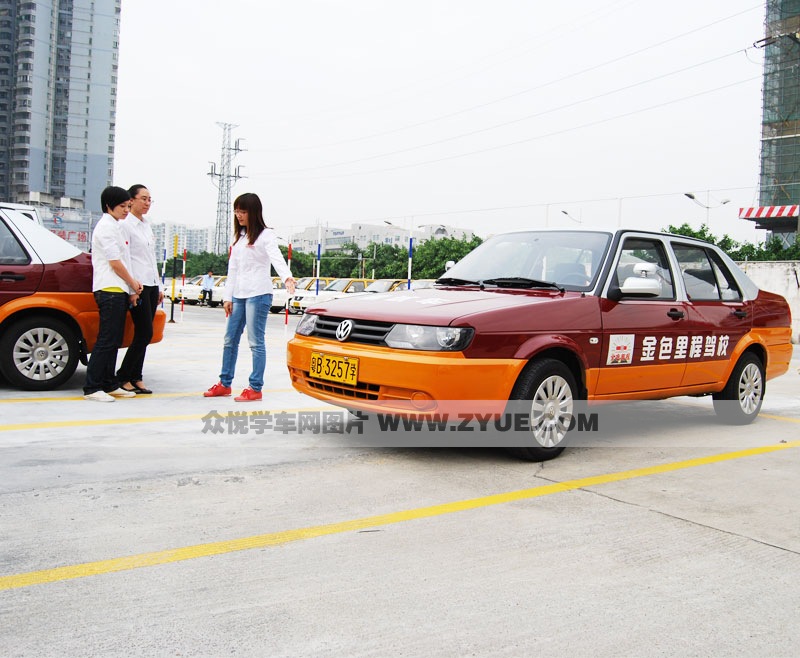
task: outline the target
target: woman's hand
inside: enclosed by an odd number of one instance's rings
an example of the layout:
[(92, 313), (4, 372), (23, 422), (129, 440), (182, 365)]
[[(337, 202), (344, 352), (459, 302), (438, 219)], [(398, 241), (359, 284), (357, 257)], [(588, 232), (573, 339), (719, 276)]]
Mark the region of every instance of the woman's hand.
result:
[(288, 295), (294, 295), (295, 289), (295, 280), (293, 277), (289, 277), (285, 280), (285, 284)]

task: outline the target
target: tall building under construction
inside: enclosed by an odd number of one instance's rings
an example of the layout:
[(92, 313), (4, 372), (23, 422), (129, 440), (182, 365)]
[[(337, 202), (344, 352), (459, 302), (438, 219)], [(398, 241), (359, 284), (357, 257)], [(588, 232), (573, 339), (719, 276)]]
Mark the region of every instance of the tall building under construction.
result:
[(750, 213), (741, 216), (757, 222), (758, 228), (768, 229), (772, 237), (781, 239), (787, 246), (793, 244), (798, 233), (798, 218), (800, 208), (800, 0), (766, 0), (765, 37), (756, 44), (765, 47), (763, 82), (763, 103), (759, 208), (745, 209)]

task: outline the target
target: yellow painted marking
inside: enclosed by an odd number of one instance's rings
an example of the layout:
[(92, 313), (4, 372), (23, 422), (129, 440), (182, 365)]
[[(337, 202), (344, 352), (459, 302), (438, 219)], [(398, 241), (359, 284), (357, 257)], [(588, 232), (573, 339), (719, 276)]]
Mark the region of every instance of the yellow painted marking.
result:
[[(84, 401), (83, 395), (78, 396), (42, 397), (24, 397), (0, 399), (0, 404), (9, 403), (46, 402)], [(183, 397), (187, 398), (202, 397), (202, 391), (197, 392), (184, 393), (158, 393), (150, 394), (128, 399), (140, 399), (144, 400), (148, 399), (171, 398)], [(263, 389), (263, 393), (293, 392), (294, 388), (286, 388), (284, 389)]]
[(0, 577), (0, 591), (160, 565), (192, 559), (286, 544), (291, 542), (443, 515), (540, 497), (563, 492), (691, 468), (800, 447), (800, 440), (742, 450), (619, 472), (583, 478), (526, 489), (345, 521), (341, 522), (258, 535), (226, 541), (220, 541), (54, 568)]
[[(186, 420), (203, 420), (209, 412), (200, 413), (179, 415), (98, 419), (85, 419), (48, 421), (0, 425), (0, 432), (11, 431), (18, 431), (34, 429), (46, 429), (70, 427), (141, 424), (146, 423), (157, 423)], [(332, 409), (342, 411), (343, 409), (323, 407), (305, 407), (303, 408), (286, 408), (259, 410), (246, 409), (249, 416), (262, 416), (267, 414), (284, 413), (295, 413), (311, 411), (326, 411)], [(228, 410), (223, 410), (219, 415), (225, 418)]]

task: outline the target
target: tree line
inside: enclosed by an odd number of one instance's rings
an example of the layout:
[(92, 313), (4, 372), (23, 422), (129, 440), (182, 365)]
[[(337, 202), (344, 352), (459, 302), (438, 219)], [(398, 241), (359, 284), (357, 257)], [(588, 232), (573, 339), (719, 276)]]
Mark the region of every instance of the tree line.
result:
[(693, 229), (687, 222), (679, 226), (669, 225), (665, 230), (666, 232), (698, 238), (719, 246), (724, 251), (735, 261), (773, 261), (800, 260), (800, 243), (796, 239), (793, 245), (787, 246), (778, 237), (763, 243), (737, 242), (726, 234), (719, 238), (712, 234), (707, 224), (701, 224), (700, 229)]
[[(362, 250), (354, 243), (347, 243), (335, 252), (326, 252), (321, 255), (320, 276), (339, 278), (406, 278), (408, 265), (408, 247), (404, 246), (372, 243)], [(482, 243), (482, 239), (476, 236), (469, 240), (451, 238), (431, 239), (414, 246), (411, 275), (413, 279), (439, 278), (444, 272), (447, 261), (457, 261)], [(211, 271), (218, 275), (227, 274), (228, 256), (204, 251), (196, 254), (189, 252), (186, 259), (186, 277), (190, 278)], [(292, 251), (291, 270), (295, 278), (314, 275), (317, 255)], [(183, 269), (183, 258), (172, 258), (166, 261), (165, 276), (181, 276)], [(288, 258), (288, 248), (279, 246), (284, 258)]]
[[(321, 259), (321, 276), (339, 278), (353, 277), (362, 278), (407, 278), (408, 252), (405, 246), (371, 243), (362, 250), (354, 243), (346, 243), (339, 251), (323, 253)], [(665, 232), (698, 238), (717, 245), (733, 259), (739, 261), (767, 261), (800, 260), (800, 241), (787, 247), (778, 237), (764, 243), (738, 242), (726, 234), (721, 237), (714, 236), (706, 224), (702, 224), (699, 229), (692, 228), (687, 222), (679, 226), (669, 225)], [(411, 277), (415, 279), (437, 278), (443, 275), (447, 261), (457, 261), (482, 243), (482, 238), (475, 236), (470, 240), (450, 238), (431, 239), (414, 246)], [(211, 271), (222, 276), (227, 273), (228, 256), (205, 252), (187, 254), (186, 267), (187, 278)], [(314, 275), (316, 255), (293, 250), (291, 268), (295, 278)], [(169, 259), (166, 264), (166, 276), (180, 276), (183, 268), (182, 259)], [(289, 255), (286, 247), (279, 246), (285, 258)]]

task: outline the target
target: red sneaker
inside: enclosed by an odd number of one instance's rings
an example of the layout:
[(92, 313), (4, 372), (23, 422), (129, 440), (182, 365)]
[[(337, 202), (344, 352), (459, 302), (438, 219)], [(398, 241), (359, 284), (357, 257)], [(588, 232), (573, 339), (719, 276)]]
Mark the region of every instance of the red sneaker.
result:
[(262, 393), (259, 391), (255, 391), (248, 387), (243, 390), (240, 396), (235, 397), (234, 400), (238, 402), (258, 401), (262, 399)]
[(210, 397), (231, 396), (232, 391), (231, 387), (227, 387), (222, 385), (221, 383), (217, 383), (211, 387), (206, 391), (203, 394), (204, 397)]

